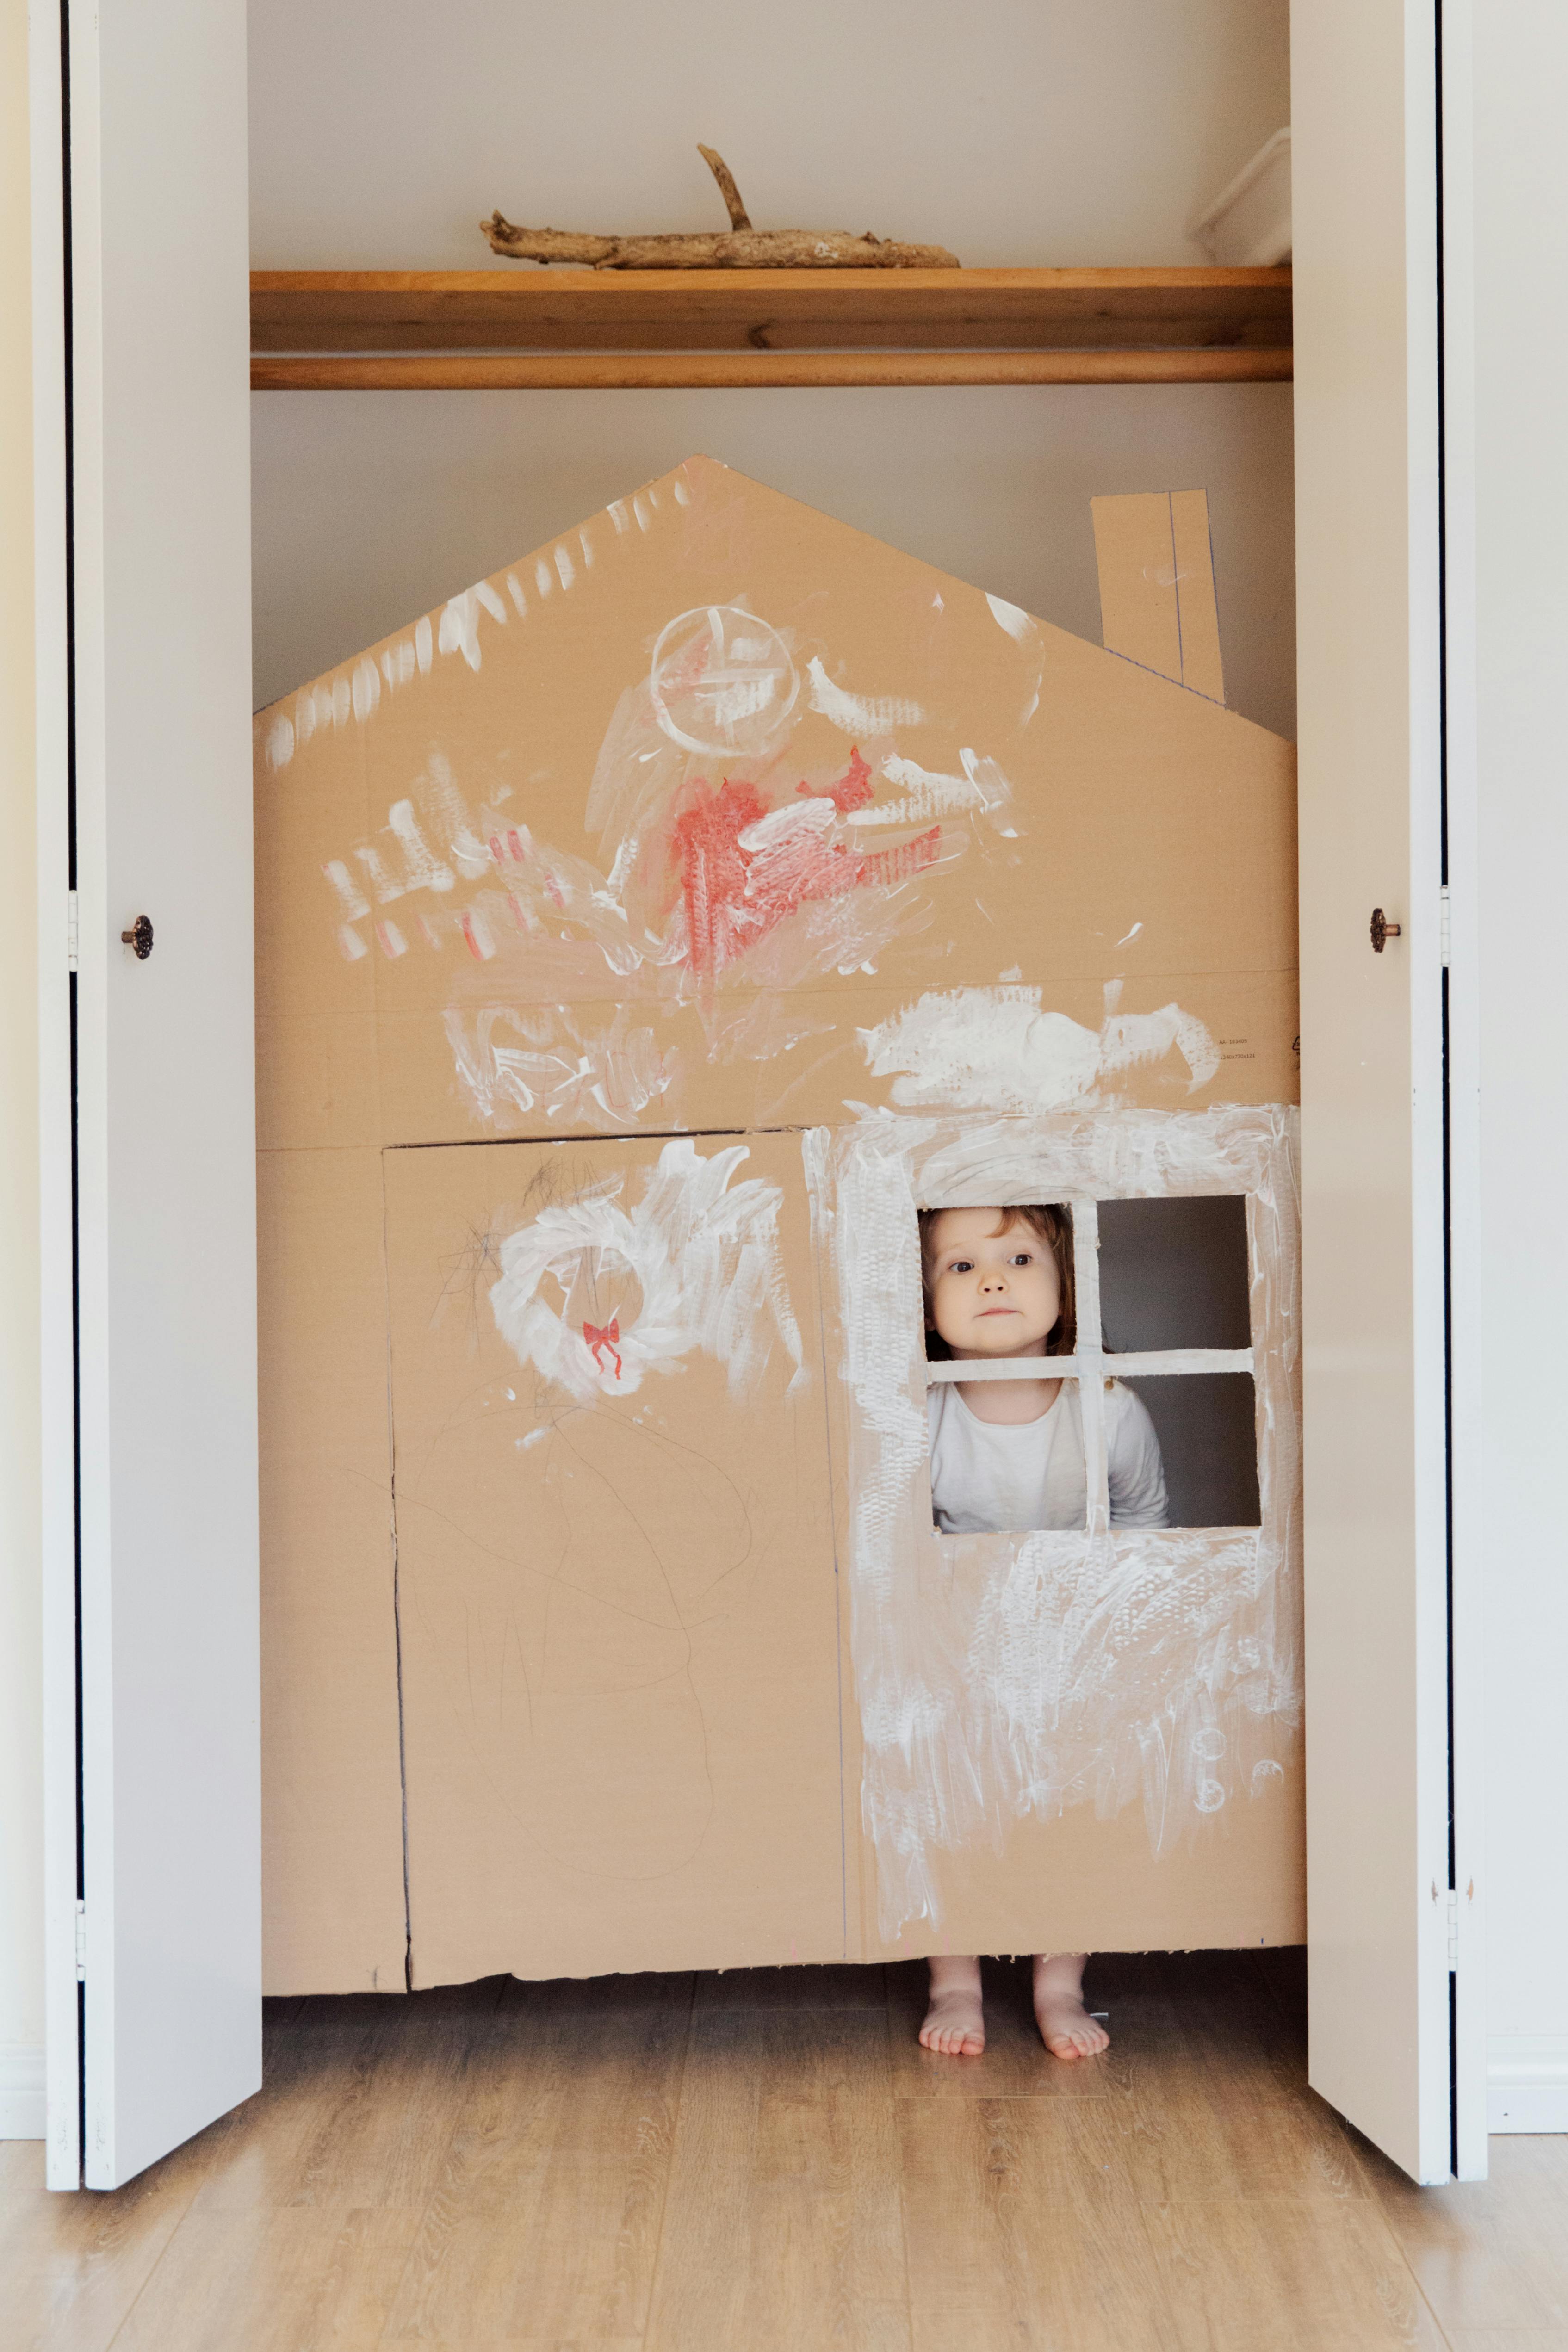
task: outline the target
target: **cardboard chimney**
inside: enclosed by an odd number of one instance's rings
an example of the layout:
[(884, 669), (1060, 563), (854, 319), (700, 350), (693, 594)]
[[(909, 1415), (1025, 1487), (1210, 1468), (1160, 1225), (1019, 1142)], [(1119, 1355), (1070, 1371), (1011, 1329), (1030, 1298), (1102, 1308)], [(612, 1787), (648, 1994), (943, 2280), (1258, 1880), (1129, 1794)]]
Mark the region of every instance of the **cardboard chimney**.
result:
[[(1249, 1945), (1302, 1936), (1295, 1190), (1294, 792), (1291, 747), (1224, 708), (1203, 494), (1095, 502), (1107, 644), (1097, 647), (700, 457), (259, 715), (258, 719), (268, 1982), (273, 1991), (969, 1951)], [(944, 1538), (931, 1522), (917, 1206), (1016, 1200), (1072, 1206), (1089, 1505), (1083, 1529)], [(1173, 1491), (1200, 1496), (1222, 1422), (1243, 1444), (1227, 1522), (1133, 1533), (1106, 1525), (1103, 1394), (1120, 1372), (1155, 1412)], [(1215, 1219), (1234, 1237), (1230, 1308), (1189, 1278)], [(1127, 1273), (1126, 1235), (1169, 1213), (1173, 1248)]]

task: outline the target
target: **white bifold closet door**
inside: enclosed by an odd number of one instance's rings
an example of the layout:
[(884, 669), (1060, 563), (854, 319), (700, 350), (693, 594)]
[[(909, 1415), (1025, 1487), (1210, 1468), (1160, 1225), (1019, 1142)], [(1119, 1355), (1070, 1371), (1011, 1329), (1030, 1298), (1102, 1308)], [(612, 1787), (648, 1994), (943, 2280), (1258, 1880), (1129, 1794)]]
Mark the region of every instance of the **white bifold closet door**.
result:
[[(70, 1484), (79, 1531), (82, 2178), (89, 2188), (114, 2188), (260, 2085), (258, 1673), (252, 968), (246, 25), (243, 0), (67, 0), (31, 18), (38, 304), (41, 825), (47, 1219), (50, 2180), (76, 2187), (77, 1782), (69, 1677)], [(60, 1345), (70, 1301), (66, 1011), (68, 782), (73, 709), (77, 888), (77, 1402), (79, 1454), (72, 1465), (68, 1362)], [(121, 940), (145, 917), (153, 940), (145, 958)]]
[[(1479, 1661), (1454, 1657), (1453, 1839), (1450, 1838), (1438, 0), (1297, 0), (1292, 11), (1302, 1025), (1303, 1325), (1310, 2080), (1317, 2090), (1421, 2182), (1484, 2171), (1484, 2049), (1479, 2004), (1463, 1997), (1468, 1961), (1478, 1947), (1469, 1700)], [(1456, 936), (1467, 938), (1468, 867), (1455, 866)], [(1377, 953), (1369, 934), (1375, 908), (1400, 931)], [(1455, 1552), (1455, 1596), (1463, 1608), (1469, 1556)]]

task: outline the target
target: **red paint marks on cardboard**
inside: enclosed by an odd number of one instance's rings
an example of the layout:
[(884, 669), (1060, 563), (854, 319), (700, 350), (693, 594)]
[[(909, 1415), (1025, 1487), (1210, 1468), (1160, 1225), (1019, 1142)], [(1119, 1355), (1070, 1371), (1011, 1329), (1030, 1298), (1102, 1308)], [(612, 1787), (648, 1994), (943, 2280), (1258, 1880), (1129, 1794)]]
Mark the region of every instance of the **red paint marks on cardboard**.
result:
[(833, 782), (819, 788), (804, 782), (796, 786), (798, 795), (820, 794), (831, 799), (841, 814), (846, 814), (868, 803), (874, 796), (874, 784), (869, 768), (856, 748), (852, 747), (847, 769), (843, 776)]
[[(673, 822), (672, 852), (679, 868), (688, 922), (688, 962), (705, 980), (734, 962), (786, 917), (809, 901), (828, 900), (861, 887), (895, 886), (936, 862), (942, 843), (940, 824), (890, 850), (861, 853), (828, 838), (832, 818), (821, 803), (831, 795), (815, 793), (805, 806), (768, 810), (753, 783), (726, 780), (715, 794), (699, 779), (696, 798)], [(858, 779), (854, 761), (837, 790), (855, 793), (869, 782), (868, 771)]]

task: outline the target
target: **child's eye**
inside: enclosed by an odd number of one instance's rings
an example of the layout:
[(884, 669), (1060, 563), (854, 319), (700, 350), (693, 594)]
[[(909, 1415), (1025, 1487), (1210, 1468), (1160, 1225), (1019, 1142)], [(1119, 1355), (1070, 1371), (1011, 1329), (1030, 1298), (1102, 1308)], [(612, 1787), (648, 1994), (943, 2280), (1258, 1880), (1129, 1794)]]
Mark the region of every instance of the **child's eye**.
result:
[(963, 1273), (973, 1270), (973, 1261), (962, 1260), (952, 1261), (949, 1270), (953, 1272)]
[(1032, 1253), (1026, 1252), (1016, 1253), (1010, 1261), (1016, 1265), (1023, 1265), (1034, 1262)]

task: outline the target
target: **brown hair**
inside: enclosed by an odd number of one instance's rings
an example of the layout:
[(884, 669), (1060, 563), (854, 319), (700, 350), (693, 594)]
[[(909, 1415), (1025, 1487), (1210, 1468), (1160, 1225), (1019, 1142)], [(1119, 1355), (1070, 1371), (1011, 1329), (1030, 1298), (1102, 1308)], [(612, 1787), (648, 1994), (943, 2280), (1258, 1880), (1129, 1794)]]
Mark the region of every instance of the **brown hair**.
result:
[[(1058, 1269), (1061, 1298), (1061, 1312), (1047, 1339), (1046, 1353), (1052, 1356), (1072, 1356), (1076, 1344), (1076, 1297), (1070, 1214), (1065, 1207), (1044, 1204), (1005, 1204), (997, 1207), (999, 1221), (992, 1238), (1001, 1238), (1014, 1223), (1026, 1225), (1048, 1247)], [(927, 1358), (946, 1358), (950, 1352), (947, 1344), (930, 1324), (928, 1268), (931, 1232), (943, 1209), (924, 1207), (918, 1212), (921, 1250), (922, 1283), (928, 1316)]]

